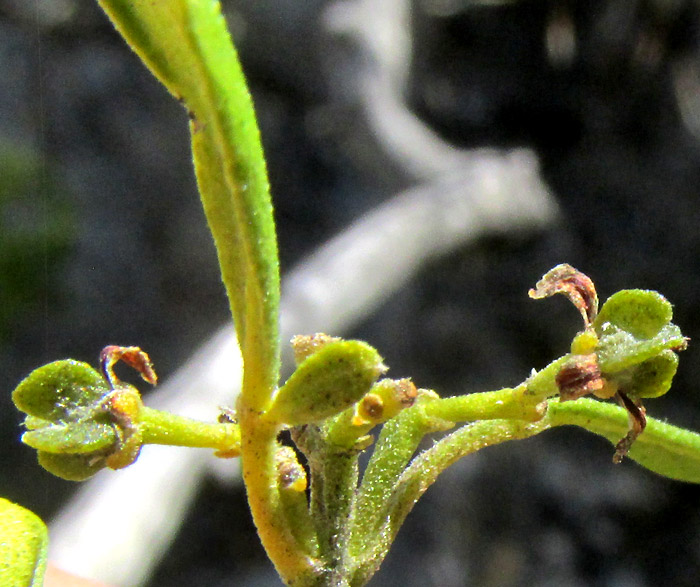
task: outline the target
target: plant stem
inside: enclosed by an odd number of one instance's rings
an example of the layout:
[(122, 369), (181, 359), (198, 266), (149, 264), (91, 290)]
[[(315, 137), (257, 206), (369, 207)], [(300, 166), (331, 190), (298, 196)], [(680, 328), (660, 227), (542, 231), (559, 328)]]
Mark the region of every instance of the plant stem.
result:
[(244, 361), (243, 387), (237, 406), (241, 438), (242, 471), (254, 520), (264, 547), (283, 579), (291, 584), (309, 582), (316, 572), (316, 565), (284, 524), (275, 461), (277, 426), (260, 422), (260, 415), (267, 409), (279, 377), (279, 334), (278, 330), (279, 274), (276, 238), (269, 187), (259, 134), (250, 95), (218, 2), (214, 0), (169, 0), (165, 3), (146, 0), (98, 0), (119, 31), (155, 75), (188, 110), (198, 186), (209, 226), (213, 235)]
[(506, 388), (498, 391), (475, 393), (459, 396), (436, 399), (422, 404), (422, 410), (426, 417), (440, 418), (452, 422), (463, 422), (479, 420), (502, 419), (539, 420), (545, 413), (540, 398), (528, 393), (527, 385), (523, 384), (515, 388)]
[(156, 444), (215, 449), (230, 456), (237, 456), (240, 449), (240, 430), (238, 424), (226, 423), (208, 423), (143, 406), (140, 413), (141, 421), (140, 426), (144, 444)]
[(349, 523), (350, 528), (347, 549), (349, 556), (354, 557), (366, 548), (368, 543), (376, 539), (375, 530), (380, 523), (379, 512), (404, 468), (415, 452), (422, 438), (430, 431), (439, 427), (438, 423), (427, 420), (419, 409), (420, 403), (405, 410), (393, 419), (385, 423), (376, 444), (374, 451), (365, 471), (358, 493), (356, 504)]
[(243, 479), (248, 492), (249, 505), (261, 539), (269, 556), (274, 563), (283, 580), (291, 585), (303, 586), (316, 584), (320, 575), (321, 564), (308, 554), (304, 544), (299, 543), (286, 523), (287, 518), (278, 488), (275, 455), (279, 446), (276, 439), (280, 429), (278, 424), (261, 421), (256, 413), (249, 410), (241, 410), (239, 403), (238, 417), (242, 432), (243, 444), (241, 454), (241, 462)]
[(466, 425), (444, 438), (415, 458), (400, 476), (383, 504), (377, 504), (382, 525), (374, 530), (373, 542), (368, 542), (364, 551), (355, 560), (356, 567), (350, 572), (351, 585), (364, 585), (378, 569), (404, 520), (422, 494), (434, 483), (440, 473), (457, 460), (482, 448), (518, 438), (526, 438), (540, 432), (549, 426), (537, 422), (533, 424), (520, 420), (491, 420), (477, 422)]
[[(424, 397), (384, 425), (373, 454), (365, 472), (359, 491), (356, 511), (353, 520), (348, 547), (351, 555), (355, 556), (375, 538), (378, 527), (384, 522), (383, 507), (389, 495), (393, 491), (397, 481), (425, 435), (433, 431), (450, 429), (456, 422), (501, 419), (512, 419), (522, 421), (532, 421), (541, 419), (545, 412), (541, 397), (530, 393), (526, 383), (514, 388), (506, 388), (498, 391), (477, 393), (447, 398)], [(550, 386), (540, 382), (538, 391), (545, 390), (550, 391)], [(550, 375), (548, 370), (542, 370), (542, 377), (549, 381)]]
[(310, 424), (294, 436), (295, 441), (307, 457), (311, 476), (311, 489), (310, 510), (318, 541), (319, 554), (324, 566), (324, 573), (328, 575), (329, 584), (337, 586), (344, 584), (344, 555), (346, 551), (349, 522), (355, 503), (356, 489), (359, 475), (358, 464), (359, 451), (349, 449), (343, 449), (328, 442), (326, 431)]

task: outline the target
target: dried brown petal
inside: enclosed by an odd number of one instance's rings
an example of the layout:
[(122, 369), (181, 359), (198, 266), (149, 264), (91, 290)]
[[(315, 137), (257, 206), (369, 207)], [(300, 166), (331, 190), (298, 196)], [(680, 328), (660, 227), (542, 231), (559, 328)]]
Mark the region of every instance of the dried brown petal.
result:
[(535, 288), (529, 290), (528, 295), (534, 299), (540, 299), (552, 296), (559, 293), (564, 295), (579, 309), (587, 329), (597, 317), (598, 307), (598, 299), (594, 284), (588, 276), (567, 264), (561, 264), (548, 271), (537, 284)]
[(148, 355), (137, 346), (125, 347), (114, 345), (109, 345), (102, 350), (100, 356), (101, 367), (104, 375), (107, 380), (113, 388), (119, 387), (121, 382), (114, 373), (113, 368), (116, 363), (120, 360), (140, 373), (142, 378), (149, 383), (153, 385), (157, 384), (157, 376)]

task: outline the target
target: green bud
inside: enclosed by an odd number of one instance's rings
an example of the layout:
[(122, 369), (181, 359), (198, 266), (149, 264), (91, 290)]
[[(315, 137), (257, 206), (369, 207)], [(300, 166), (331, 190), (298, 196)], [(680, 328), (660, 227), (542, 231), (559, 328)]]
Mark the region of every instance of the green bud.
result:
[(7, 500), (0, 498), (0, 558), (0, 585), (18, 587), (42, 587), (46, 563), (46, 555), (48, 540), (46, 525), (34, 513)]
[(296, 370), (283, 386), (279, 389), (267, 414), (266, 418), (294, 426), (317, 422), (337, 414), (359, 401), (370, 389), (373, 384), (386, 369), (381, 358), (375, 349), (365, 343), (358, 341), (335, 341), (326, 344), (302, 361)]

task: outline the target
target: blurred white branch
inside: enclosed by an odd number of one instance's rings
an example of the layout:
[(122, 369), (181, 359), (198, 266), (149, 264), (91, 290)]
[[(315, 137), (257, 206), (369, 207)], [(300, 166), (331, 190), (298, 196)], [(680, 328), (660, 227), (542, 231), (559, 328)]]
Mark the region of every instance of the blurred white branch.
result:
[(461, 152), (461, 168), (444, 174), (436, 180), (399, 194), (371, 212), (322, 247), (285, 278), (283, 285), (282, 329), (284, 333), (326, 331), (330, 333), (341, 332), (365, 316), (407, 282), (429, 260), (485, 235), (545, 227), (556, 217), (556, 205), (539, 177), (536, 157), (530, 151), (518, 150), (504, 154), (493, 151)]

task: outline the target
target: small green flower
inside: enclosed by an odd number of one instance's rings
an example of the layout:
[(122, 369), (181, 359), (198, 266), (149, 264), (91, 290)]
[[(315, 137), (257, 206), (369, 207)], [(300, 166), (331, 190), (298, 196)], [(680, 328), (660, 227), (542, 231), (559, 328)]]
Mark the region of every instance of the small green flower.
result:
[(128, 351), (127, 356), (132, 357), (140, 353), (146, 358), (142, 362), (150, 367), (147, 355), (135, 347), (107, 347), (102, 356), (104, 376), (85, 363), (69, 359), (53, 362), (35, 370), (21, 382), (11, 396), (18, 409), (27, 414), (22, 441), (38, 451), (39, 464), (52, 473), (67, 480), (84, 480), (104, 467), (121, 468), (130, 464), (137, 458), (142, 444), (139, 423), (142, 405), (139, 392), (133, 387), (118, 380), (111, 371), (116, 358), (114, 349), (118, 349), (120, 359)]
[(596, 352), (602, 375), (632, 398), (652, 398), (665, 394), (670, 388), (678, 363), (676, 352), (686, 348), (687, 340), (676, 325), (672, 323), (672, 306), (660, 293), (644, 290), (622, 290), (609, 298), (603, 306), (593, 325), (599, 339)]
[(548, 272), (530, 293), (531, 297), (538, 299), (560, 293), (566, 295), (582, 313), (585, 329), (573, 339), (570, 355), (555, 376), (561, 402), (572, 401), (589, 394), (605, 399), (614, 397), (629, 414), (630, 426), (628, 433), (617, 445), (613, 461), (620, 462), (634, 441), (646, 428), (646, 411), (640, 399), (658, 397), (668, 392), (678, 365), (677, 352), (686, 349), (687, 340), (676, 325), (672, 323), (672, 306), (660, 293), (646, 290), (623, 290), (610, 297), (598, 312), (598, 299), (593, 282), (586, 276), (569, 265), (561, 265)]

